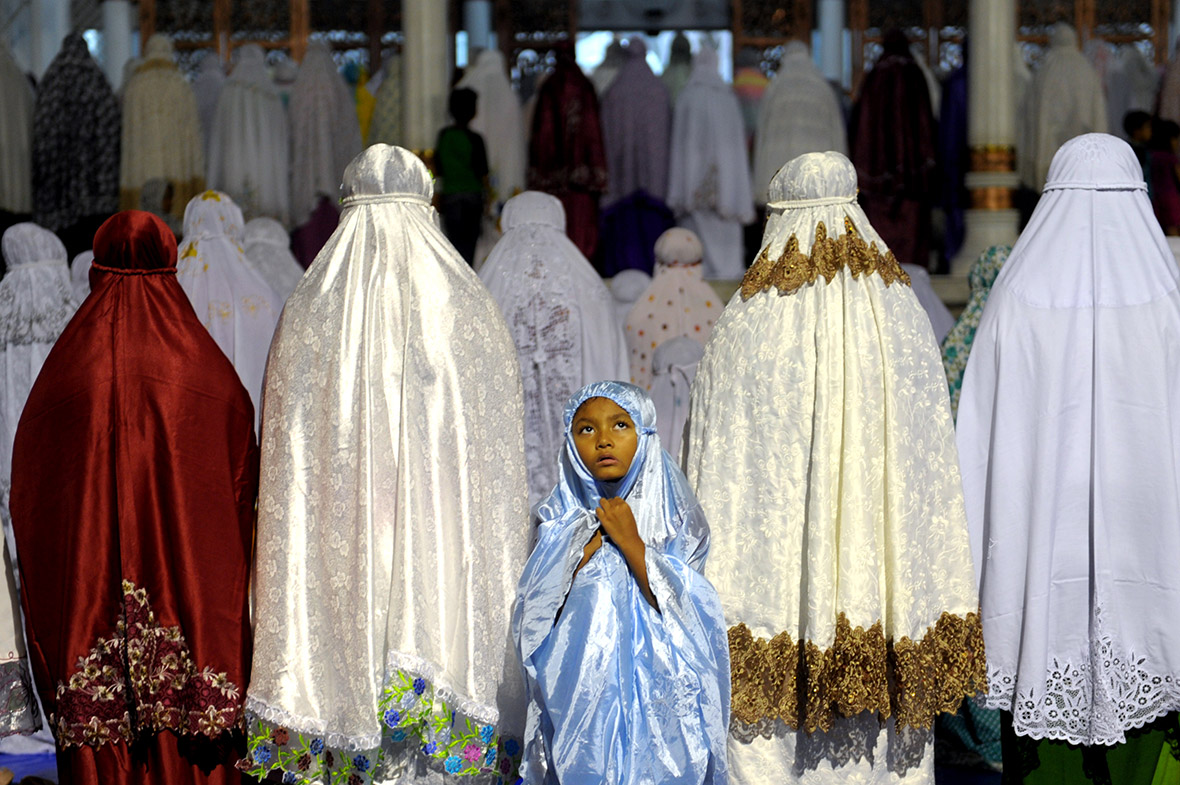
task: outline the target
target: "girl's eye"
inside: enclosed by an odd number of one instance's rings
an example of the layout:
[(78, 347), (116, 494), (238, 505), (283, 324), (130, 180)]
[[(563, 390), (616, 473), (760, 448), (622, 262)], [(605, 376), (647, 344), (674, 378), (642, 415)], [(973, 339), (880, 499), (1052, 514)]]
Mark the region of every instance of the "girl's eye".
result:
[(624, 421), (620, 421), (615, 424), (616, 429), (624, 430), (630, 426)]
[(579, 434), (587, 434), (593, 432), (593, 427), (588, 425), (583, 427), (579, 430)]

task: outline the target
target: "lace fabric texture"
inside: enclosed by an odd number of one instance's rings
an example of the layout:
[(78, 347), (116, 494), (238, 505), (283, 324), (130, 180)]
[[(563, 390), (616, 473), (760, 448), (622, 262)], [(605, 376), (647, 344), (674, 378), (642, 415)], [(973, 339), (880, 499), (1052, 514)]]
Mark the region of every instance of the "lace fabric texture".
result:
[[(908, 285), (888, 285), (882, 274), (856, 275), (850, 265), (837, 265), (812, 283), (803, 281), (786, 296), (758, 285), (746, 299), (735, 297), (717, 322), (694, 381), (686, 448), (687, 474), (713, 527), (713, 554), (708, 577), (719, 590), (731, 628), (743, 623), (755, 638), (770, 640), (783, 633), (825, 651), (837, 644), (843, 616), (851, 629), (871, 630), (878, 622), (885, 645), (921, 640), (945, 614), (964, 620), (978, 609), (945, 376), (928, 319)], [(844, 156), (827, 153), (803, 156), (784, 167), (771, 184), (771, 200), (787, 204), (770, 215), (763, 243), (767, 259), (777, 259), (788, 246), (804, 258), (823, 242), (852, 243), (847, 233), (828, 239), (819, 226), (851, 229), (865, 244), (876, 242), (881, 261), (891, 258), (855, 202), (856, 172)], [(947, 652), (952, 657), (978, 658), (977, 648), (967, 639)], [(747, 764), (737, 758), (761, 753), (730, 743), (735, 774)], [(941, 692), (941, 673), (930, 673), (930, 688)], [(810, 695), (811, 677), (799, 688)], [(785, 742), (772, 749), (790, 755)]]
[(988, 706), (1011, 709), (1017, 734), (1087, 745), (1122, 744), (1128, 731), (1180, 706), (1180, 606), (1173, 600), (1180, 592), (1180, 529), (1160, 522), (1180, 519), (1180, 428), (1176, 346), (1180, 336), (1180, 273), (1145, 191), (1141, 168), (1129, 144), (1102, 133), (1071, 139), (1054, 157), (1041, 201), (994, 282), (974, 336), (960, 394), (957, 433), (971, 542), (977, 566), (990, 686)]
[(528, 466), (530, 506), (544, 498), (557, 483), (557, 459), (563, 439), (560, 428), (563, 405), (570, 395), (587, 383), (626, 376), (625, 342), (620, 328), (614, 320), (614, 303), (603, 281), (564, 233), (565, 221), (562, 205), (554, 196), (529, 191), (512, 199), (505, 205), (503, 222), (505, 233), (479, 272), (503, 314), (515, 343), (523, 384), (525, 408), (525, 453)]
[[(254, 664), (246, 714), (276, 730), (315, 736), (329, 748), (368, 758), (337, 782), (372, 773), (372, 751), (386, 744), (387, 761), (429, 775), (427, 742), (397, 747), (393, 731), (411, 729), (385, 720), (386, 700), (405, 674), (428, 682), (434, 707), (440, 700), (467, 718), (493, 727), (493, 736), (521, 736), (524, 688), (511, 649), (508, 618), (529, 541), (523, 434), (524, 411), (514, 346), (493, 299), (434, 224), (429, 173), (416, 157), (402, 149), (376, 144), (351, 163), (345, 175), (345, 195), (366, 197), (346, 206), (336, 233), (288, 301), (275, 337), (267, 369), (259, 509)], [(314, 782), (290, 755), (275, 755), (275, 765), (296, 782)], [(424, 727), (443, 715), (433, 708)]]

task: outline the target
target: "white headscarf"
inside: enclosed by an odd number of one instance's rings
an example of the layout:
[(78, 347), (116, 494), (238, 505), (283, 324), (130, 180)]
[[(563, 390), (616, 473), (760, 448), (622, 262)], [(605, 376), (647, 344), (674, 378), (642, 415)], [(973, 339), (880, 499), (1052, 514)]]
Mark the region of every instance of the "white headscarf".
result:
[(717, 69), (717, 52), (705, 46), (696, 56), (691, 77), (675, 105), (669, 167), (668, 206), (678, 215), (705, 219), (693, 222), (704, 248), (704, 259), (714, 278), (739, 279), (745, 270), (741, 226), (754, 220), (749, 167), (741, 109), (731, 86), (723, 81)]
[(688, 418), (691, 387), (704, 352), (704, 346), (699, 342), (687, 337), (675, 337), (663, 343), (654, 351), (652, 363), (653, 378), (649, 394), (655, 405), (658, 414), (657, 423), (661, 443), (670, 455), (679, 463), (683, 435)]
[(835, 92), (814, 63), (806, 45), (793, 40), (786, 47), (778, 69), (763, 95), (758, 114), (758, 122), (753, 159), (753, 180), (756, 202), (765, 205), (769, 182), (785, 163), (805, 153), (831, 151), (847, 154), (847, 140), (843, 117)]
[(1175, 568), (1180, 559), (1180, 440), (1180, 274), (1151, 207), (1137, 159), (1125, 141), (1092, 133), (1069, 141), (1054, 157), (1040, 202), (992, 287), (971, 350), (958, 407), (958, 439), (972, 545), (981, 579), (981, 598), (990, 687), (987, 705), (1011, 710), (1016, 733), (1086, 745), (1122, 744), (1128, 731), (1180, 707), (1180, 575)]
[(242, 212), (228, 195), (217, 191), (207, 191), (191, 200), (186, 207), (184, 219), (184, 241), (178, 249), (177, 280), (188, 296), (198, 317), (234, 366), (254, 405), (256, 424), (261, 416), (262, 381), (271, 338), (282, 307), (282, 301), (261, 275), (247, 262), (242, 245), (244, 227)]
[(268, 216), (288, 224), (290, 209), (290, 143), (286, 112), (267, 71), (263, 51), (258, 44), (247, 44), (235, 50), (237, 62), (220, 95), (209, 147), (207, 179), (209, 187), (229, 193), (249, 217)]
[(19, 223), (5, 230), (1, 244), (7, 271), (0, 283), (0, 355), (3, 361), (3, 375), (0, 390), (0, 517), (8, 550), (4, 563), (5, 576), (0, 576), (0, 661), (3, 665), (4, 687), (7, 699), (0, 720), (5, 733), (31, 733), (40, 719), (27, 664), (25, 644), (19, 613), (15, 609), (21, 604), (14, 588), (20, 584), (9, 506), (13, 443), (17, 425), (31, 389), (52, 346), (73, 315), (77, 305), (70, 287), (66, 248), (53, 233), (32, 223)]
[(290, 249), (290, 236), (281, 224), (271, 218), (257, 218), (246, 223), (244, 230), (244, 248), (246, 259), (267, 282), (283, 303), (289, 297), (303, 276), (304, 268), (298, 263)]
[(326, 43), (317, 40), (310, 43), (298, 71), (290, 97), (289, 113), (291, 130), (291, 209), (293, 225), (302, 224), (317, 205), (321, 194), (336, 200), (345, 167), (362, 148), (360, 128), (353, 98), (338, 70)]
[(702, 243), (693, 232), (682, 228), (673, 228), (664, 232), (657, 241), (654, 250), (656, 258), (655, 276), (637, 298), (627, 317), (625, 324), (632, 383), (648, 391), (652, 391), (655, 350), (665, 342), (680, 337), (690, 338), (704, 347), (724, 305), (712, 286), (703, 280)]
[(182, 206), (203, 189), (205, 169), (204, 148), (196, 99), (192, 89), (174, 63), (171, 39), (161, 34), (154, 34), (148, 39), (144, 59), (124, 86), (122, 105), (122, 137), (120, 163), (120, 203), (123, 208), (138, 208), (140, 189), (151, 179), (164, 178), (173, 185), (173, 213), (179, 218)]
[(19, 214), (32, 213), (31, 152), (34, 94), (32, 86), (13, 58), (6, 44), (0, 40), (0, 105), (4, 106), (0, 114), (0, 209)]
[(493, 201), (502, 203), (525, 188), (526, 158), (526, 141), (521, 104), (508, 79), (503, 54), (497, 49), (483, 49), (456, 86), (471, 89), (478, 94), (477, 113), (469, 127), (483, 136), (488, 158), (490, 183), (493, 191)]
[(615, 303), (616, 316), (620, 325), (624, 325), (633, 307), (643, 293), (652, 282), (652, 277), (641, 270), (635, 269), (625, 269), (610, 279), (610, 290)]
[(211, 51), (201, 59), (192, 86), (196, 100), (205, 152), (207, 157), (218, 101), (226, 80), (225, 73), (219, 55)]
[(557, 481), (557, 457), (564, 439), (561, 427), (563, 406), (570, 396), (587, 384), (607, 380), (625, 380), (628, 374), (626, 342), (615, 316), (611, 293), (587, 260), (565, 234), (565, 213), (560, 200), (550, 195), (530, 190), (508, 200), (501, 221), (504, 233), (479, 272), (506, 320), (517, 350), (524, 388), (526, 456), (529, 470), (530, 505), (550, 494)]
[[(259, 504), (254, 663), (246, 705), (254, 772), (285, 765), (296, 778), (307, 776), (295, 763), (306, 753), (317, 771), (330, 751), (340, 770), (383, 782), (407, 765), (411, 772), (431, 759), (453, 773), (470, 773), (509, 750), (495, 738), (503, 730), (519, 739), (523, 728), (523, 686), (508, 630), (515, 589), (529, 546), (521, 384), (512, 340), (491, 296), (436, 226), (430, 173), (418, 157), (402, 148), (374, 144), (348, 166), (340, 225), (289, 300), (278, 328), (268, 366)], [(276, 728), (285, 729), (282, 763), (274, 753)], [(479, 760), (449, 758), (471, 746), (478, 750)]]
[(1050, 38), (1050, 46), (1044, 55), (1026, 95), (1024, 110), (1021, 114), (1021, 132), (1023, 144), (1018, 146), (1020, 174), (1026, 186), (1041, 190), (1052, 158), (1060, 146), (1077, 135), (1107, 130), (1106, 103), (1101, 82), (1094, 68), (1078, 48), (1077, 32), (1069, 25), (1061, 21), (1054, 26)]
[(79, 305), (87, 298), (90, 292), (89, 272), (94, 258), (93, 250), (87, 250), (75, 256), (70, 265), (70, 272), (71, 286), (75, 300)]
[[(711, 573), (730, 624), (735, 718), (742, 726), (730, 740), (730, 765), (736, 779), (792, 781), (808, 756), (816, 756), (833, 781), (887, 782), (908, 766), (918, 781), (932, 781), (932, 721), (936, 712), (953, 710), (982, 684), (984, 663), (949, 401), (941, 357), (926, 317), (899, 267), (856, 202), (857, 172), (846, 156), (831, 152), (806, 154), (786, 164), (772, 182), (762, 252), (714, 329), (693, 384), (686, 456), (687, 474), (713, 527)], [(888, 652), (909, 649), (941, 652), (943, 660), (895, 658)], [(781, 720), (800, 730), (758, 733), (760, 722)]]

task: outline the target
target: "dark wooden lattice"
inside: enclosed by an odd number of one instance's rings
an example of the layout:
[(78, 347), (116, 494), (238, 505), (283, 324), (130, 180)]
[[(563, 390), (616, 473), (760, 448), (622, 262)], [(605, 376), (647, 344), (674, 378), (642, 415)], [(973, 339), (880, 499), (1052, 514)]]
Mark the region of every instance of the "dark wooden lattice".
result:
[(812, 3), (808, 0), (741, 0), (735, 3), (735, 16), (738, 28), (735, 32), (741, 40), (767, 43), (794, 38), (808, 39), (812, 26)]

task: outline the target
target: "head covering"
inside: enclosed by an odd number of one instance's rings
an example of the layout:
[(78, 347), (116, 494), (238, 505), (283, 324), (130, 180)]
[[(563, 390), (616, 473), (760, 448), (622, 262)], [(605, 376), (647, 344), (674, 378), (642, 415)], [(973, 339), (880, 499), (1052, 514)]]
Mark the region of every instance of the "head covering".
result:
[(952, 413), (956, 418), (964, 374), (970, 352), (988, 295), (999, 272), (1011, 252), (1011, 246), (1000, 245), (988, 247), (973, 264), (968, 276), (970, 293), (967, 303), (957, 321), (942, 342), (943, 363), (946, 373), (949, 390)]
[(232, 368), (197, 319), (175, 279), (176, 243), (170, 231), (154, 216), (133, 210), (106, 220), (94, 237), (93, 291), (50, 352), (26, 403), (15, 438), (11, 504), (31, 662), (45, 707), (53, 718), (61, 779), (84, 784), (117, 781), (191, 782), (198, 765), (218, 782), (237, 783), (233, 749), (249, 667), (250, 639), (248, 593), (257, 467), (250, 400)]
[(0, 101), (5, 109), (0, 114), (0, 210), (21, 214), (32, 213), (32, 179), (30, 165), (33, 126), (34, 94), (32, 86), (12, 56), (6, 42), (0, 41)]
[(310, 43), (298, 71), (291, 94), (289, 112), (291, 135), (291, 199), (293, 224), (301, 224), (312, 213), (321, 194), (337, 199), (344, 168), (362, 148), (361, 134), (352, 93), (341, 76), (327, 44), (317, 39)]
[(925, 268), (909, 264), (900, 265), (909, 278), (913, 292), (929, 318), (937, 344), (941, 343), (955, 323), (955, 319), (940, 297), (934, 289), (930, 276)]
[(675, 108), (672, 128), (668, 206), (676, 213), (687, 218), (697, 229), (704, 246), (704, 256), (712, 278), (737, 279), (745, 271), (742, 226), (754, 220), (748, 157), (740, 108), (731, 88), (721, 77), (717, 69), (717, 52), (705, 46), (697, 55), (692, 74)]
[(336, 760), (335, 771), (381, 781), (404, 766), (437, 765), (454, 774), (475, 774), (485, 765), (509, 772), (519, 750), (523, 697), (508, 634), (514, 584), (528, 552), (527, 502), (521, 385), (513, 343), (492, 297), (437, 227), (430, 172), (417, 156), (401, 148), (374, 144), (345, 169), (341, 224), (285, 307), (268, 364), (259, 513), (256, 652), (249, 693), (251, 770), (254, 776), (283, 767), (295, 778), (314, 779)]
[(70, 265), (71, 288), (73, 293), (75, 302), (80, 304), (91, 294), (89, 276), (94, 255), (92, 250), (87, 250), (75, 256)]
[(657, 265), (652, 282), (637, 298), (625, 321), (632, 382), (644, 390), (652, 390), (654, 353), (659, 345), (674, 338), (687, 337), (704, 346), (722, 309), (722, 300), (702, 277), (702, 244), (693, 232), (680, 228), (673, 228), (662, 234), (655, 246)]
[(1180, 660), (1180, 608), (1170, 600), (1180, 592), (1180, 530), (1160, 523), (1180, 518), (1180, 484), (1177, 361), (1172, 348), (1180, 329), (1180, 273), (1153, 213), (1137, 159), (1127, 143), (1105, 134), (1086, 134), (1065, 144), (1053, 159), (1041, 200), (993, 285), (972, 348), (958, 409), (958, 440), (973, 550), (981, 578), (981, 601), (990, 685), (987, 706), (1012, 710), (1015, 733), (1085, 745), (1110, 745), (1125, 742), (1127, 732), (1180, 707), (1180, 690), (1174, 677)]
[(647, 49), (642, 37), (636, 36), (628, 42), (627, 57), (616, 78), (602, 96), (602, 120), (603, 138), (609, 175), (605, 203), (609, 204), (641, 190), (662, 201), (667, 194), (671, 116), (671, 100), (666, 87), (652, 71), (646, 60)]
[(652, 277), (641, 270), (635, 269), (627, 269), (621, 271), (610, 280), (610, 290), (615, 302), (616, 314), (620, 324), (625, 324), (627, 318), (638, 299), (652, 282)]
[(565, 215), (558, 198), (529, 190), (509, 200), (500, 219), (504, 232), (479, 273), (503, 313), (516, 346), (524, 386), (526, 455), (529, 465), (530, 504), (550, 493), (556, 481), (555, 460), (561, 441), (558, 427), (562, 403), (580, 387), (590, 382), (623, 378), (627, 375), (626, 346), (607, 286), (565, 234)]
[(209, 52), (202, 57), (198, 65), (198, 70), (192, 84), (193, 92), (197, 102), (197, 106), (205, 152), (207, 155), (218, 101), (226, 79), (221, 60), (217, 52)]
[[(559, 484), (537, 509), (538, 541), (521, 578), (513, 624), (529, 698), (523, 772), (528, 782), (694, 782), (717, 785), (728, 781), (725, 750), (729, 723), (729, 668), (724, 622), (716, 592), (702, 574), (709, 548), (709, 526), (681, 471), (659, 445), (654, 404), (645, 393), (627, 383), (601, 382), (582, 388), (565, 406)], [(590, 398), (609, 398), (627, 413), (636, 432), (638, 447), (624, 479), (609, 484), (595, 479), (577, 453), (572, 426), (579, 407)], [(584, 547), (600, 526), (594, 512), (603, 498), (622, 498), (630, 508), (644, 545), (648, 585), (658, 604), (658, 613), (648, 605), (622, 554), (609, 539), (575, 577)]]
[(84, 218), (109, 214), (117, 210), (119, 179), (120, 113), (119, 103), (99, 66), (90, 55), (86, 42), (80, 33), (71, 33), (63, 40), (61, 49), (43, 76), (36, 95), (32, 152), (34, 221), (51, 230), (67, 229)]
[(798, 156), (810, 152), (833, 151), (846, 154), (848, 149), (843, 117), (836, 93), (815, 64), (806, 44), (793, 40), (785, 47), (783, 57), (758, 106), (758, 122), (753, 159), (753, 180), (756, 202), (766, 204), (768, 185), (781, 166)]
[(483, 49), (456, 86), (473, 90), (478, 95), (477, 112), (469, 127), (482, 136), (486, 146), (493, 203), (501, 204), (525, 188), (526, 151), (521, 104), (508, 78), (503, 54), (497, 49)]
[(641, 189), (616, 201), (602, 211), (600, 251), (597, 258), (600, 274), (613, 279), (621, 270), (638, 269), (649, 275), (654, 271), (655, 260), (653, 249), (655, 243), (665, 231), (676, 226), (676, 217), (664, 202)]
[[(1129, 111), (1138, 110), (1151, 114), (1156, 104), (1157, 92), (1160, 82), (1160, 75), (1150, 60), (1134, 45), (1111, 48), (1109, 60), (1100, 74), (1107, 103), (1107, 128), (1122, 138), (1127, 139), (1122, 120)], [(1106, 42), (1100, 42), (1105, 45), (1098, 51), (1105, 51), (1110, 44)], [(1091, 43), (1098, 43), (1092, 39)]]
[(603, 96), (614, 81), (627, 58), (627, 52), (621, 40), (616, 36), (607, 47), (602, 60), (592, 73), (593, 86), (598, 96)]
[(661, 442), (672, 456), (679, 458), (684, 431), (688, 417), (691, 386), (704, 351), (704, 346), (693, 338), (681, 336), (673, 338), (660, 344), (653, 354), (650, 395), (657, 409)]
[(244, 251), (247, 260), (266, 281), (277, 295), (280, 301), (285, 302), (301, 279), (304, 271), (290, 250), (290, 236), (280, 223), (271, 218), (258, 218), (246, 223), (244, 230)]
[(671, 43), (668, 62), (661, 75), (661, 79), (668, 90), (673, 106), (678, 102), (681, 93), (691, 77), (693, 68), (693, 56), (691, 43), (682, 31), (678, 31)]
[(931, 211), (936, 190), (937, 159), (935, 115), (925, 74), (914, 59), (904, 33), (894, 29), (886, 36), (883, 55), (863, 79), (850, 121), (849, 137), (850, 157), (856, 166), (864, 212), (900, 261), (924, 267), (930, 262)]
[(530, 136), (528, 180), (529, 188), (553, 194), (562, 200), (570, 227), (569, 237), (587, 258), (593, 258), (598, 244), (598, 197), (606, 190), (607, 173), (598, 100), (593, 86), (577, 65), (572, 44), (565, 42), (554, 46), (555, 66), (538, 90)]
[(242, 246), (244, 230), (242, 212), (228, 195), (217, 191), (207, 191), (191, 200), (186, 207), (184, 221), (184, 241), (179, 250), (177, 280), (189, 298), (198, 317), (233, 364), (255, 404), (255, 411), (260, 417), (262, 384), (267, 355), (275, 326), (282, 307), (282, 301), (266, 281), (247, 261)]
[(267, 71), (263, 51), (258, 44), (247, 44), (235, 50), (236, 64), (220, 95), (209, 145), (207, 179), (209, 187), (228, 193), (240, 204), (247, 217), (268, 216), (287, 224), (290, 212), (290, 137), (286, 112)]
[(1019, 165), (1021, 177), (1025, 185), (1040, 190), (1053, 156), (1064, 143), (1077, 135), (1107, 130), (1106, 103), (1100, 77), (1079, 49), (1076, 30), (1067, 23), (1059, 21), (1052, 29), (1049, 48), (1044, 54), (1026, 95), (1024, 110), (1020, 113), (1021, 137)]
[[(857, 749), (876, 749), (875, 757), (810, 748), (805, 736), (737, 731), (729, 756), (734, 770), (786, 771), (817, 754), (847, 778), (874, 780), (912, 767), (911, 775), (930, 776), (933, 764), (930, 726), (937, 712), (956, 710), (963, 697), (979, 691), (985, 666), (946, 385), (929, 322), (899, 266), (856, 203), (856, 172), (847, 157), (832, 152), (807, 154), (787, 163), (772, 181), (762, 251), (713, 331), (693, 384), (686, 459), (690, 480), (714, 528), (714, 556), (709, 573), (723, 599), (730, 630), (735, 716), (744, 728), (779, 720), (810, 735), (820, 728), (835, 740), (857, 731)], [(856, 717), (864, 711), (889, 720), (865, 730)]]
[(124, 86), (122, 107), (122, 154), (120, 160), (120, 201), (123, 208), (139, 207), (140, 189), (151, 179), (162, 179), (173, 184), (172, 214), (179, 219), (184, 204), (204, 187), (205, 159), (196, 98), (191, 87), (174, 63), (172, 43), (168, 37), (158, 33), (150, 36), (145, 49), (145, 59)]

